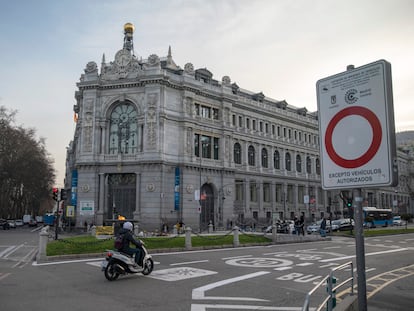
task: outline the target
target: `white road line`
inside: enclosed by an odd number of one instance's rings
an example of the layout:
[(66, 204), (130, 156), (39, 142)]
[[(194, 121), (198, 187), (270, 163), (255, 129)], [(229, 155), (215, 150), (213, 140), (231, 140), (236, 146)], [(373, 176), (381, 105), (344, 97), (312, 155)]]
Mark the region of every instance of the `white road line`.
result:
[(19, 249), (25, 245), (23, 244), (21, 244), (17, 246), (12, 250), (4, 256), (2, 257), (5, 258), (6, 258)]
[[(384, 254), (388, 253), (392, 253), (396, 252), (405, 251), (409, 249), (407, 248), (399, 248), (401, 249), (396, 249), (385, 251), (370, 253), (365, 254), (365, 256), (372, 256)], [(318, 262), (329, 262), (333, 261), (344, 260), (353, 258), (357, 257), (354, 255), (351, 255), (349, 256), (340, 257), (321, 260)]]
[(301, 263), (296, 265), (297, 266), (307, 266), (312, 265), (315, 263), (306, 262), (305, 263)]
[[(226, 309), (231, 310), (263, 310), (284, 311), (299, 311), (303, 309), (300, 307), (278, 307), (264, 306), (242, 305), (235, 305), (213, 304), (209, 304), (211, 305), (203, 304), (192, 304), (191, 307), (191, 311), (206, 311), (212, 309), (218, 309), (222, 310)], [(315, 308), (309, 308), (309, 310), (315, 310)]]
[(292, 269), (292, 267), (290, 266), (288, 267), (281, 267), (273, 269), (276, 271), (282, 271)]
[(252, 257), (252, 255), (243, 255), (245, 256), (240, 256), (230, 257), (222, 258), (222, 260), (234, 259), (241, 258)]
[(40, 266), (55, 265), (71, 263), (84, 262), (100, 261), (104, 260), (103, 256), (102, 258), (93, 258), (85, 259), (71, 260), (55, 262), (51, 262), (41, 263), (33, 262), (32, 266)]
[(0, 258), (5, 254), (6, 254), (18, 246), (12, 245), (14, 246), (10, 246), (0, 253)]
[(184, 265), (198, 263), (209, 262), (209, 260), (201, 260), (199, 261), (183, 262), (170, 264), (170, 266), (173, 266)]
[(10, 273), (1, 274), (0, 272), (0, 280), (5, 279), (8, 275), (9, 277)]
[(197, 300), (201, 299), (206, 300), (204, 299), (213, 300), (230, 300), (251, 301), (268, 301), (268, 300), (246, 297), (221, 297), (205, 296), (205, 292), (212, 289), (225, 285), (252, 278), (271, 273), (263, 270), (258, 272), (249, 274), (233, 278), (220, 281), (196, 288), (192, 290), (192, 299)]

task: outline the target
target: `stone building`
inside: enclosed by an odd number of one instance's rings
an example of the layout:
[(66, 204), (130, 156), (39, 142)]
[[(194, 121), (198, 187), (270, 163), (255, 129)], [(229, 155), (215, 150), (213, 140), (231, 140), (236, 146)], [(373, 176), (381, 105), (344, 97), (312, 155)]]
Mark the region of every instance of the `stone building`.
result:
[(205, 230), (210, 223), (217, 229), (224, 229), (236, 224), (259, 228), (269, 224), (275, 219), (290, 219), (303, 214), (308, 221), (318, 219), (329, 211), (340, 217), (346, 214), (339, 193), (322, 190), (320, 180), (319, 140), (317, 114), (304, 108), (293, 107), (285, 101), (268, 98), (261, 92), (253, 92), (241, 88), (226, 75), (219, 82), (207, 68), (195, 69), (190, 62), (182, 68), (174, 62), (170, 47), (166, 57), (151, 55), (146, 59), (140, 59), (134, 55), (132, 24), (125, 24), (124, 46), (116, 53), (113, 61), (107, 62), (104, 54), (100, 67), (94, 62), (88, 63), (77, 85), (75, 111), (77, 122), (73, 140), (68, 147), (65, 186), (71, 195), (66, 205), (74, 207), (77, 227), (86, 223), (109, 224), (120, 215), (139, 223), (144, 230), (155, 230), (181, 221), (196, 230)]

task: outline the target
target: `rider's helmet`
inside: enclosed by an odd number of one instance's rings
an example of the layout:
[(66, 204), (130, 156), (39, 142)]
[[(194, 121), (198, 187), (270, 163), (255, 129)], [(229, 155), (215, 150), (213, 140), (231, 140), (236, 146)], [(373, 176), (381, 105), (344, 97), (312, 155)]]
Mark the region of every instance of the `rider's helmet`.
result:
[(123, 225), (123, 227), (124, 229), (132, 231), (133, 229), (133, 224), (130, 222), (125, 222)]

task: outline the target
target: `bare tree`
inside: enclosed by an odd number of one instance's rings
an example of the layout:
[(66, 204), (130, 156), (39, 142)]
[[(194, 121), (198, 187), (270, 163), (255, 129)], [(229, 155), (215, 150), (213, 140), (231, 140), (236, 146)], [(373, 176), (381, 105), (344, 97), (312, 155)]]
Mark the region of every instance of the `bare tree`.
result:
[(34, 129), (26, 129), (21, 126), (16, 126), (15, 121), (16, 111), (11, 111), (0, 105), (0, 217), (5, 218), (21, 218), (23, 214), (28, 213), (34, 215), (38, 215), (42, 201), (50, 199), (50, 191), (55, 179), (55, 174), (53, 166), (53, 162), (46, 150), (44, 139), (36, 139), (36, 133)]

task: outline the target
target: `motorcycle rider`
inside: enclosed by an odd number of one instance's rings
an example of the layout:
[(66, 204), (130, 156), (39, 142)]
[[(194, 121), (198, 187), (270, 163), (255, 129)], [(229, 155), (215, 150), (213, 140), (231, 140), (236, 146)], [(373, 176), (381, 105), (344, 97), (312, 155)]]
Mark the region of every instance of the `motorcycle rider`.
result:
[[(130, 222), (125, 222), (122, 227), (119, 231), (118, 235), (123, 235), (123, 239), (122, 248), (119, 250), (122, 252), (128, 254), (132, 256), (135, 254), (135, 261), (138, 266), (142, 266), (141, 259), (141, 249), (142, 245), (141, 241), (137, 240), (135, 240), (132, 234), (133, 226), (134, 225)], [(137, 248), (132, 248), (130, 247), (130, 243), (134, 244)]]

